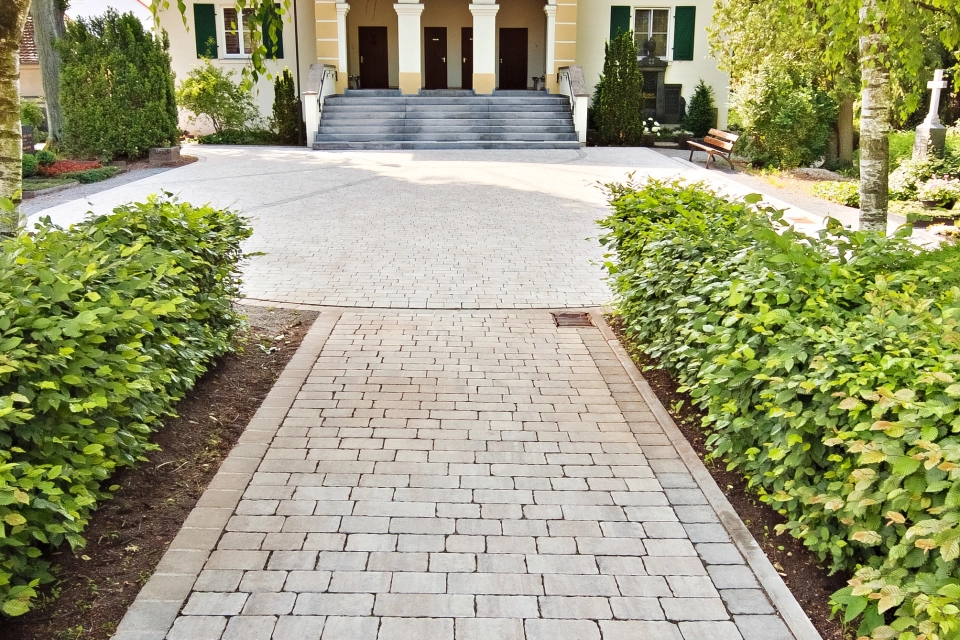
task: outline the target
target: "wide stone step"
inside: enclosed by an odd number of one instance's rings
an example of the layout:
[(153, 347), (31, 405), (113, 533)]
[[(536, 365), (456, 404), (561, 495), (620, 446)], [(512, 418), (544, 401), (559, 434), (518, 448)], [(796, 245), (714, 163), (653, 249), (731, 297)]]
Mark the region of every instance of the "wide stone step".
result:
[(365, 134), (382, 133), (393, 134), (416, 133), (431, 134), (486, 133), (493, 134), (504, 133), (517, 134), (532, 133), (569, 133), (572, 128), (568, 125), (550, 125), (534, 127), (524, 126), (488, 126), (480, 125), (465, 127), (459, 127), (440, 124), (420, 127), (414, 126), (381, 125), (373, 126), (342, 126), (338, 124), (325, 124), (320, 127), (319, 133), (342, 134)]
[(322, 118), (351, 116), (367, 118), (372, 117), (440, 118), (546, 118), (570, 116), (571, 112), (567, 109), (521, 109), (516, 107), (497, 109), (419, 109), (411, 108), (406, 110), (376, 109), (368, 107), (354, 108), (347, 106), (332, 105), (324, 108)]
[(433, 141), (394, 141), (390, 142), (315, 142), (313, 146), (314, 150), (425, 150), (429, 149), (438, 150), (448, 149), (455, 150), (508, 149), (580, 149), (580, 144), (576, 141), (458, 141), (453, 142)]
[(325, 99), (325, 104), (358, 104), (381, 105), (464, 105), (531, 104), (569, 104), (569, 99), (564, 96), (552, 96), (540, 98), (506, 97), (479, 96), (473, 97), (409, 97), (389, 98), (385, 97), (357, 98), (341, 96), (330, 96)]
[(553, 126), (572, 126), (572, 118), (568, 115), (563, 117), (537, 118), (403, 118), (386, 117), (382, 118), (331, 117), (322, 119), (321, 126), (332, 125), (350, 127), (388, 126), (431, 127), (463, 127), (486, 126), (513, 126), (530, 127)]
[(565, 141), (577, 139), (575, 132), (559, 133), (526, 132), (518, 133), (481, 133), (463, 132), (437, 133), (414, 133), (410, 132), (396, 133), (327, 133), (321, 130), (315, 137), (316, 142), (346, 141), (351, 142), (380, 141), (388, 142), (399, 141), (446, 141), (450, 142), (461, 141)]

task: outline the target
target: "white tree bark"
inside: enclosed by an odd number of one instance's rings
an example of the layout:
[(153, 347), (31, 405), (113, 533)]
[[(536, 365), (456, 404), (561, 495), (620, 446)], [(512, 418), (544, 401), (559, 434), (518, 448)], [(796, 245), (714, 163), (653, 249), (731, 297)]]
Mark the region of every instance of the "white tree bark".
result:
[(860, 230), (886, 232), (887, 224), (888, 177), (889, 165), (889, 141), (891, 98), (890, 80), (883, 37), (885, 26), (882, 12), (876, 0), (864, 0), (861, 6), (860, 20), (861, 24), (860, 57), (862, 86), (861, 95), (860, 176)]
[(35, 38), (42, 74), (42, 79), (47, 111), (49, 141), (54, 142), (61, 140), (63, 118), (59, 100), (60, 80), (60, 57), (54, 46), (54, 42), (63, 35), (64, 30), (63, 15), (59, 8), (59, 0), (32, 0), (30, 14), (33, 18)]
[(10, 198), (16, 206), (11, 213), (0, 207), (0, 234), (7, 235), (15, 233), (20, 225), (20, 201), (22, 185), (21, 173), (22, 151), (22, 140), (20, 123), (19, 72), (19, 60), (20, 40), (31, 0), (1, 0), (0, 5), (0, 198)]

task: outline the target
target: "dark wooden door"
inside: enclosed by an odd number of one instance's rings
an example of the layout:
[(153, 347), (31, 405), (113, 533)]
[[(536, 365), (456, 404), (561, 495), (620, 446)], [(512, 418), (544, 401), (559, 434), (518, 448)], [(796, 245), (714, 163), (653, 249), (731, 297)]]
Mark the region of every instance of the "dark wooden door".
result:
[(506, 90), (527, 89), (528, 51), (528, 30), (524, 28), (500, 28), (499, 71), (499, 88)]
[(359, 27), (358, 39), (360, 60), (360, 87), (364, 89), (384, 89), (389, 88), (389, 71), (388, 58), (387, 27)]
[(448, 89), (447, 76), (447, 35), (445, 27), (424, 27), (424, 45), (425, 67), (424, 89)]
[(473, 72), (473, 27), (461, 27), (461, 41), (462, 63), (461, 65), (462, 89), (468, 90), (473, 88), (472, 78)]

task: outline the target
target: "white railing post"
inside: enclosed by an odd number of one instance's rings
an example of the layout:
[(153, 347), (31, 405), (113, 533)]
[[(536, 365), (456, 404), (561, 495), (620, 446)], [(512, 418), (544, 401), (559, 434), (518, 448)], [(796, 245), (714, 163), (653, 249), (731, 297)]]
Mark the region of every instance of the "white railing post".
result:
[(319, 128), (320, 114), (320, 109), (318, 95), (317, 91), (307, 91), (303, 93), (302, 103), (304, 111), (304, 119), (307, 135), (306, 146), (312, 149), (314, 140), (313, 137), (317, 132)]

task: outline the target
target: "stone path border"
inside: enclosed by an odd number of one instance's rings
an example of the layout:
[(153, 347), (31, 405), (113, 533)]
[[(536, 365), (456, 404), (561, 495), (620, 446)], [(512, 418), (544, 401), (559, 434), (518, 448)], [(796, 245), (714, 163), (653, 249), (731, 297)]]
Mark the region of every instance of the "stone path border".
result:
[(227, 523), (296, 396), (311, 370), (327, 339), (342, 314), (334, 310), (324, 312), (315, 320), (298, 349), (253, 417), (194, 508), (151, 576), (118, 626), (113, 640), (163, 640), (183, 605), (209, 555), (215, 548)]
[[(113, 640), (163, 640), (175, 620), (210, 554), (214, 549), (249, 482), (340, 317), (347, 309), (324, 310), (309, 330), (306, 337), (209, 486), (118, 628)], [(596, 329), (642, 398), (649, 406), (659, 424), (677, 451), (680, 458), (722, 523), (796, 640), (822, 640), (820, 636), (672, 419), (619, 342), (604, 318), (602, 310), (594, 308), (589, 311)], [(591, 357), (601, 369), (612, 361), (608, 352), (595, 340), (584, 340)]]

